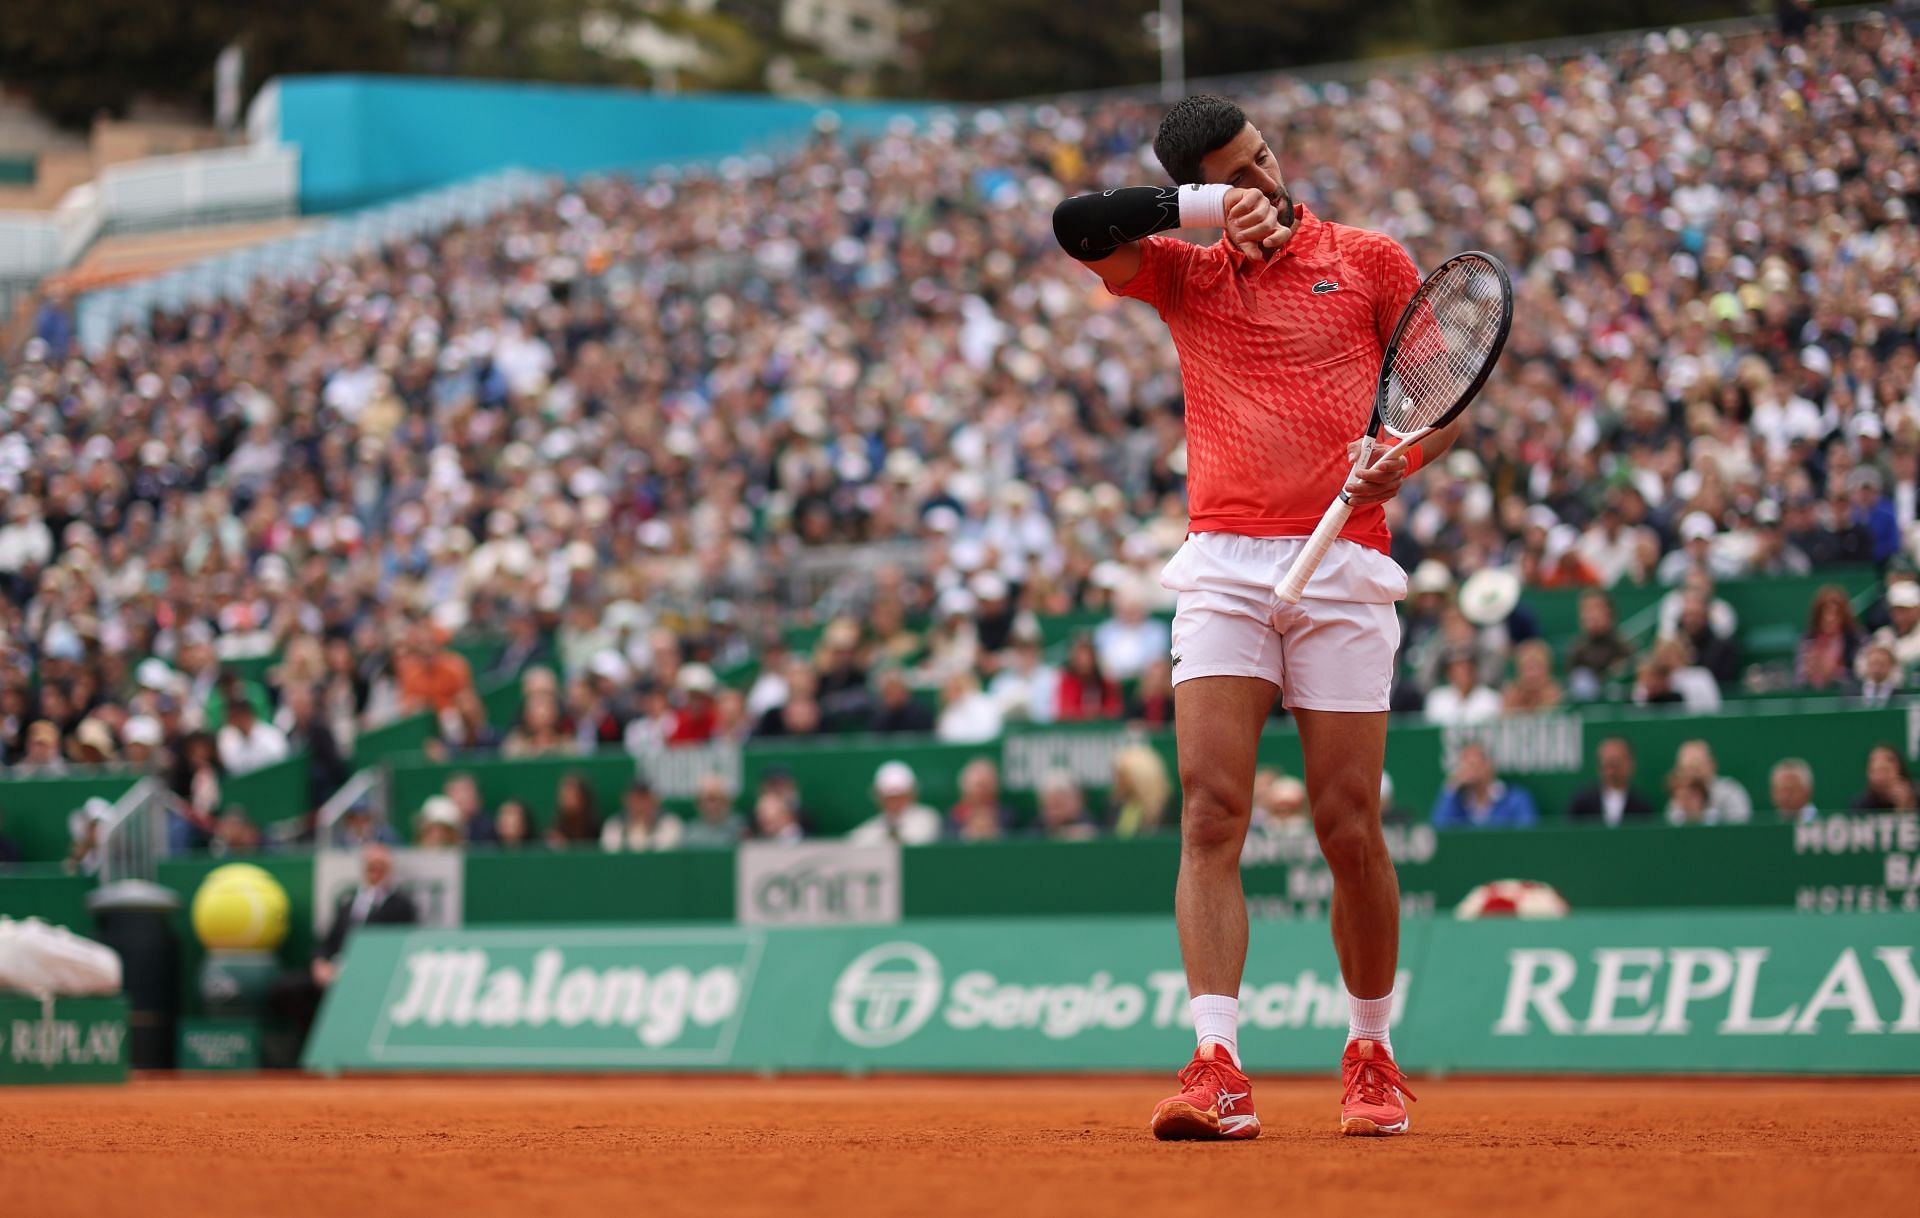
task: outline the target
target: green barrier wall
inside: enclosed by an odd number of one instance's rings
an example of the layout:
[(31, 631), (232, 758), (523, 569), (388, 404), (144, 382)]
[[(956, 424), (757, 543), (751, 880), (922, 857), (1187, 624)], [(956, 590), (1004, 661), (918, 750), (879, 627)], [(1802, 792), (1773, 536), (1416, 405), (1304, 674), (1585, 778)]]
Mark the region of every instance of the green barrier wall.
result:
[(91, 877), (66, 874), (57, 864), (36, 864), (12, 869), (0, 869), (0, 915), (16, 919), (39, 918), (53, 925), (64, 926), (83, 934), (90, 933), (91, 916), (85, 904), (86, 896), (95, 884)]
[[(1810, 825), (1581, 827), (1438, 833), (1423, 825), (1388, 829), (1407, 912), (1446, 914), (1479, 883), (1505, 877), (1551, 883), (1578, 911), (1652, 909), (1797, 911), (1803, 913), (1920, 912), (1920, 816), (1873, 814), (1834, 817)], [(1171, 915), (1178, 841), (1162, 838), (1065, 843), (1025, 840), (908, 848), (901, 853), (901, 912), (907, 920), (982, 917)], [(735, 917), (735, 851), (722, 850), (612, 855), (582, 851), (467, 852), (463, 898), (467, 924), (728, 921)], [(1243, 853), (1242, 873), (1251, 913), (1259, 920), (1324, 917), (1333, 884), (1310, 833), (1255, 834)], [(68, 909), (84, 931), (85, 879), (0, 876), (0, 912)], [(256, 857), (290, 892), (292, 931), (282, 958), (303, 960), (311, 946), (313, 856), (291, 854)], [(189, 902), (202, 876), (220, 862), (204, 859), (166, 861), (158, 878)], [(176, 927), (193, 951), (184, 908)]]
[(23, 778), (0, 782), (0, 832), (13, 839), (20, 848), (25, 859), (33, 861), (57, 861), (68, 856), (71, 840), (67, 818), (90, 798), (99, 797), (115, 801), (133, 785), (139, 775), (129, 769), (103, 767), (77, 774), (57, 777)]
[[(1846, 807), (1864, 785), (1865, 759), (1873, 744), (1889, 742), (1912, 760), (1920, 743), (1920, 708), (1862, 709), (1831, 700), (1794, 699), (1737, 704), (1713, 717), (1625, 707), (1507, 720), (1477, 728), (1445, 729), (1397, 721), (1389, 731), (1387, 768), (1395, 787), (1394, 803), (1407, 820), (1426, 821), (1460, 746), (1472, 739), (1488, 746), (1503, 777), (1531, 792), (1545, 821), (1560, 819), (1575, 792), (1592, 782), (1600, 740), (1619, 734), (1632, 744), (1639, 760), (1636, 787), (1659, 807), (1665, 808), (1664, 780), (1682, 741), (1704, 739), (1715, 750), (1723, 774), (1742, 782), (1760, 807), (1766, 803), (1770, 768), (1777, 759), (1794, 755), (1810, 762), (1816, 777), (1816, 803), (1825, 808)], [(944, 811), (958, 799), (958, 773), (969, 760), (984, 755), (1000, 764), (1007, 801), (1023, 814), (1032, 813), (1034, 784), (1050, 769), (1065, 770), (1086, 790), (1091, 811), (1102, 812), (1116, 751), (1145, 741), (1178, 773), (1172, 732), (1135, 736), (1109, 724), (1078, 724), (1015, 731), (987, 745), (943, 745), (923, 738), (848, 736), (797, 744), (755, 742), (740, 750), (707, 750), (700, 759), (678, 750), (644, 763), (649, 770), (686, 761), (739, 776), (748, 792), (772, 769), (793, 773), (817, 835), (842, 834), (875, 814), (868, 787), (879, 765), (895, 758), (911, 764), (919, 778), (922, 801)], [(584, 756), (510, 761), (488, 756), (442, 764), (415, 756), (391, 760), (394, 808), (407, 818), (456, 771), (472, 772), (491, 805), (508, 798), (524, 799), (543, 824), (562, 774), (578, 770), (595, 789), (603, 815), (617, 808), (620, 789), (635, 772), (636, 761), (620, 750)], [(1261, 764), (1301, 773), (1300, 739), (1291, 725), (1277, 720), (1260, 742)], [(688, 776), (675, 773), (668, 802), (684, 807)]]
[[(688, 1069), (1043, 1071), (1167, 1069), (1192, 1051), (1186, 988), (1172, 925), (1165, 919), (1053, 919), (828, 929), (616, 929), (564, 926), (414, 933), (373, 927), (354, 939), (306, 1053), (311, 1070)], [(1877, 915), (1815, 920), (1764, 914), (1591, 915), (1555, 923), (1414, 921), (1403, 936), (1394, 1043), (1410, 1070), (1642, 1072), (1920, 1073), (1920, 980), (1913, 963), (1915, 918)], [(1255, 926), (1242, 993), (1241, 1055), (1258, 1070), (1325, 1071), (1338, 1056), (1348, 1013), (1325, 926), (1282, 922)]]

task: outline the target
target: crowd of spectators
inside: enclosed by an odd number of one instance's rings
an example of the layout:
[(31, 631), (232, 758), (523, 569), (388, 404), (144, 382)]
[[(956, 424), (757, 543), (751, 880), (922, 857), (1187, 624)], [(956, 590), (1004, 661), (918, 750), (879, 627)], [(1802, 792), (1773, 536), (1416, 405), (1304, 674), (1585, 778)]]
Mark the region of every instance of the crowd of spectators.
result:
[[(582, 183), (476, 224), (405, 242), (122, 334), (96, 355), (61, 347), (72, 327), (51, 323), (6, 364), (0, 466), (0, 762), (21, 775), (110, 760), (158, 767), (182, 803), (191, 843), (214, 841), (227, 811), (220, 781), (301, 748), (315, 758), (314, 803), (339, 783), (357, 733), (411, 710), (435, 715), (442, 755), (494, 748), (511, 757), (873, 730), (983, 743), (1017, 723), (1172, 720), (1161, 566), (1185, 534), (1177, 359), (1152, 312), (1113, 298), (1056, 248), (1045, 217), (1064, 194), (1159, 179), (1147, 149), (1159, 105), (1108, 99), (938, 117), (856, 141), (827, 131), (795, 154)], [(1911, 30), (1880, 16), (1799, 33), (1664, 33), (1604, 55), (1437, 60), (1401, 74), (1347, 82), (1277, 79), (1240, 96), (1278, 151), (1294, 197), (1328, 218), (1390, 232), (1426, 267), (1462, 247), (1491, 249), (1513, 269), (1517, 309), (1506, 356), (1460, 446), (1388, 505), (1397, 557), (1414, 575), (1396, 706), (1451, 725), (1607, 697), (1708, 708), (1743, 679), (1740, 628), (1716, 583), (1877, 562), (1890, 580), (1862, 622), (1829, 595), (1816, 598), (1789, 680), (1877, 703), (1899, 695), (1920, 655), (1920, 135), (1920, 71)], [(1526, 614), (1530, 589), (1593, 588), (1571, 647), (1545, 646)], [(1650, 644), (1623, 639), (1606, 591), (1646, 583), (1672, 587)], [(478, 683), (535, 673), (516, 724), (489, 724)], [(447, 642), (462, 631), (509, 639), (497, 669), (477, 674)], [(638, 834), (739, 836), (738, 809), (723, 818)], [(575, 798), (558, 833), (586, 841), (608, 831)], [(1496, 777), (1471, 775), (1459, 815), (1498, 805)], [(1060, 794), (1043, 820), (1069, 835), (1094, 818)], [(789, 655), (781, 629), (811, 618), (819, 641)], [(1064, 616), (1088, 629), (1048, 647), (1043, 624)], [(263, 681), (242, 680), (231, 664), (276, 656)]]

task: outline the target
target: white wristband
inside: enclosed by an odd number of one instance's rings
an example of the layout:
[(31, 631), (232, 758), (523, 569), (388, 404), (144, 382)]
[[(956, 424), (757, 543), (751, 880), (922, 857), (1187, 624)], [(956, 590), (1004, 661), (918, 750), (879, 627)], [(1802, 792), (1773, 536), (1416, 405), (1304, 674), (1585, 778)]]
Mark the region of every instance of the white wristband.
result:
[(1180, 223), (1182, 227), (1224, 227), (1224, 201), (1230, 187), (1224, 184), (1184, 185), (1178, 190)]

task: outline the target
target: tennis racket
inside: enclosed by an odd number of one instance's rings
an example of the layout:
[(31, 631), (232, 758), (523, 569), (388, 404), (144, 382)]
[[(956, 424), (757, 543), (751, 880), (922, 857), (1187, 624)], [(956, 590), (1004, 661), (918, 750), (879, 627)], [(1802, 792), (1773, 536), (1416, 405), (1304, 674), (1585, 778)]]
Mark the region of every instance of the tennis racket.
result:
[[(1371, 465), (1383, 433), (1395, 441), (1384, 456), (1397, 456), (1458, 417), (1481, 389), (1499, 356), (1512, 323), (1512, 287), (1507, 271), (1494, 256), (1471, 250), (1451, 258), (1426, 277), (1402, 313), (1385, 352), (1371, 418), (1350, 477)], [(1296, 604), (1323, 558), (1354, 510), (1345, 484), (1274, 593), (1284, 601)]]

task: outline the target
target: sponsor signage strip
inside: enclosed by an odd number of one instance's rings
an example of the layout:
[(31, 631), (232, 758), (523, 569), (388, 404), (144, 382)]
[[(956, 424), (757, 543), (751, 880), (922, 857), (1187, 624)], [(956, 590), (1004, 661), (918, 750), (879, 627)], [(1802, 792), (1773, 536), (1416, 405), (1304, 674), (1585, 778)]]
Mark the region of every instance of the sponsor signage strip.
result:
[[(1058, 1071), (1171, 1069), (1191, 1051), (1186, 988), (1170, 919), (1076, 919), (630, 930), (563, 926), (469, 931), (368, 928), (354, 939), (308, 1050), (309, 1069), (625, 1069)], [(1638, 1072), (1920, 1073), (1920, 974), (1912, 916), (1866, 914), (1824, 919), (1769, 913), (1593, 914), (1544, 922), (1415, 920), (1405, 924), (1393, 1039), (1406, 1067), (1419, 1070)], [(1256, 923), (1242, 993), (1241, 1051), (1255, 1071), (1325, 1071), (1337, 1059), (1347, 1021), (1346, 999), (1323, 922)]]

